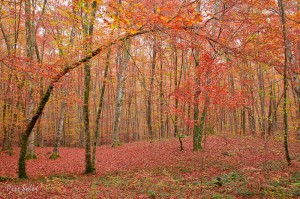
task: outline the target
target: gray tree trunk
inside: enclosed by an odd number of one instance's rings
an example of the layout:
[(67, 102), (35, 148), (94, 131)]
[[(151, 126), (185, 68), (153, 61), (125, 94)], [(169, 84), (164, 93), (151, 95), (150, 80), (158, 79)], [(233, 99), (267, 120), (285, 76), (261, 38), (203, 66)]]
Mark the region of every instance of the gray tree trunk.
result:
[[(30, 60), (31, 62), (33, 59), (33, 53), (34, 51), (33, 40), (32, 38), (36, 35), (32, 35), (33, 29), (32, 10), (32, 5), (30, 0), (26, 0), (25, 3), (25, 9), (26, 19), (25, 23), (26, 31), (26, 52), (27, 56)], [(36, 158), (36, 155), (34, 149), (34, 140), (35, 134), (34, 136), (34, 131), (32, 131), (29, 137), (29, 143), (26, 157), (27, 159), (31, 159)], [(27, 115), (27, 121), (29, 121), (33, 114), (34, 107), (34, 103), (32, 95), (33, 95), (33, 89), (31, 85), (29, 85), (28, 102), (29, 109)], [(30, 65), (30, 63), (28, 67), (32, 67)]]
[(123, 105), (123, 101), (125, 93), (125, 89), (126, 71), (128, 66), (130, 47), (130, 41), (131, 40), (127, 39), (122, 43), (124, 44), (123, 48), (123, 52), (121, 51), (121, 47), (119, 46), (118, 52), (116, 60), (118, 69), (117, 70), (117, 80), (116, 95), (114, 105), (115, 103), (114, 110), (114, 117), (113, 128), (112, 145), (113, 147), (121, 145), (119, 136), (120, 130), (120, 124), (121, 116)]

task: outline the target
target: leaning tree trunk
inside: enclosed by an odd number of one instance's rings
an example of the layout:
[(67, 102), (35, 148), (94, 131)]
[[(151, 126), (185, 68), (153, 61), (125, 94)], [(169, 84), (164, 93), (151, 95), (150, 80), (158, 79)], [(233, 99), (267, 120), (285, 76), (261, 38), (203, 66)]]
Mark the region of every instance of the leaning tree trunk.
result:
[(99, 135), (100, 119), (103, 107), (104, 96), (106, 88), (106, 84), (107, 80), (106, 80), (108, 72), (108, 71), (110, 64), (110, 60), (111, 48), (109, 48), (107, 54), (106, 60), (106, 64), (103, 78), (103, 82), (102, 87), (100, 93), (101, 93), (100, 96), (98, 108), (96, 119), (96, 125), (94, 141), (93, 146), (92, 163), (95, 167), (96, 152), (96, 148), (98, 144)]
[(27, 178), (26, 168), (26, 164), (25, 163), (27, 150), (28, 142), (29, 137), (34, 127), (36, 122), (42, 113), (43, 110), (50, 97), (50, 95), (53, 89), (54, 84), (64, 75), (70, 70), (68, 70), (62, 75), (60, 75), (56, 78), (54, 80), (50, 85), (47, 90), (40, 102), (39, 106), (37, 110), (29, 122), (25, 131), (21, 136), (21, 148), (18, 165), (18, 174), (19, 178)]
[(152, 30), (146, 30), (144, 31), (140, 31), (135, 33), (129, 34), (124, 35), (124, 36), (111, 41), (105, 44), (100, 46), (87, 55), (83, 58), (70, 64), (66, 64), (61, 72), (59, 73), (53, 78), (48, 87), (40, 102), (38, 107), (27, 126), (25, 131), (21, 134), (20, 143), (20, 147), (21, 147), (18, 164), (18, 174), (19, 178), (27, 178), (26, 168), (26, 164), (25, 163), (27, 150), (28, 140), (31, 133), (38, 119), (41, 115), (48, 101), (53, 90), (55, 84), (70, 71), (87, 62), (94, 57), (104, 50), (113, 45), (121, 41), (123, 41), (130, 38), (147, 33), (154, 31)]

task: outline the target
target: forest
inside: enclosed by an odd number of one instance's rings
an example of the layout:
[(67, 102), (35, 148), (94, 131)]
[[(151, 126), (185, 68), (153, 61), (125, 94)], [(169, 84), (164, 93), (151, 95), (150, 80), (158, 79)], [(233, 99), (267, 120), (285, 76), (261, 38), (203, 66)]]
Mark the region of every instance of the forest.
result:
[(0, 6), (0, 198), (298, 198), (300, 194), (300, 0), (295, 0), (1, 0)]

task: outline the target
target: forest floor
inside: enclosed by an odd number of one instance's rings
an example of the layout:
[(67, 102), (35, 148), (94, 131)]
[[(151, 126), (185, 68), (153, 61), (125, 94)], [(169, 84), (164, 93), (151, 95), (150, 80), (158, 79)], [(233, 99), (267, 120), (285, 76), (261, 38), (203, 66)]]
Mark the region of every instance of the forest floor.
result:
[(183, 138), (184, 152), (180, 151), (178, 140), (174, 139), (152, 142), (140, 142), (125, 144), (115, 148), (108, 146), (102, 146), (97, 148), (96, 174), (83, 175), (84, 167), (84, 149), (78, 148), (60, 148), (61, 158), (54, 160), (49, 159), (53, 148), (36, 148), (37, 159), (27, 161), (27, 172), (30, 179), (22, 180), (17, 178), (17, 165), (19, 149), (15, 149), (15, 156), (10, 156), (4, 152), (0, 152), (0, 198), (106, 198), (300, 198), (300, 142), (290, 140), (290, 152), (292, 159), (292, 166), (287, 166), (285, 159), (282, 139), (272, 139), (267, 142), (267, 156), (265, 156), (264, 143), (260, 138), (246, 137), (207, 136), (205, 147), (201, 152), (192, 152), (192, 137)]

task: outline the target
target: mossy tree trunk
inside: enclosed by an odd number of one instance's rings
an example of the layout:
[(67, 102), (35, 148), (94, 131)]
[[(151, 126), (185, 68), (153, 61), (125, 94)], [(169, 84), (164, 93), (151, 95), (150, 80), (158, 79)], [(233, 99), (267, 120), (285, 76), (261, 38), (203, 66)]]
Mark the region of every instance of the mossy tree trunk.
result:
[(283, 38), (284, 42), (284, 59), (285, 57), (284, 64), (284, 70), (283, 79), (284, 83), (283, 92), (283, 112), (284, 132), (284, 145), (286, 160), (289, 166), (290, 164), (291, 166), (291, 159), (289, 154), (288, 143), (288, 109), (287, 111), (288, 99), (287, 95), (288, 87), (288, 76), (287, 78), (288, 72), (289, 63), (288, 54), (290, 49), (289, 48), (289, 43), (287, 39), (286, 19), (284, 7), (284, 4), (282, 0), (277, 0), (280, 13), (282, 29)]
[(51, 83), (43, 97), (40, 102), (39, 106), (37, 110), (31, 119), (25, 131), (21, 136), (21, 148), (18, 165), (18, 174), (19, 178), (27, 178), (26, 167), (26, 162), (25, 164), (27, 150), (28, 142), (29, 137), (38, 119), (42, 113), (43, 110), (50, 97), (50, 95), (53, 89), (53, 85), (61, 78), (58, 78)]
[(27, 126), (25, 131), (20, 136), (20, 147), (21, 147), (18, 164), (18, 174), (19, 178), (27, 178), (25, 159), (27, 151), (28, 141), (28, 139), (38, 119), (41, 115), (48, 101), (53, 90), (55, 84), (70, 71), (87, 62), (94, 57), (104, 50), (117, 43), (133, 37), (154, 31), (152, 30), (144, 30), (146, 31), (141, 31), (131, 34), (127, 34), (121, 37), (111, 41), (105, 44), (100, 46), (87, 55), (83, 58), (70, 64), (65, 64), (64, 69), (53, 78), (48, 87), (40, 102), (38, 107)]
[[(194, 122), (193, 137), (193, 151), (199, 151), (201, 148), (201, 139), (202, 137), (199, 124), (199, 101), (201, 92), (200, 87), (200, 82), (199, 78), (197, 74), (195, 74), (195, 77), (196, 89), (194, 93), (194, 100), (193, 98), (194, 104), (194, 114), (193, 118)], [(195, 67), (195, 71), (196, 71), (198, 70), (199, 66), (199, 51), (197, 50), (195, 50), (194, 55)]]
[[(89, 62), (86, 62), (84, 66), (84, 102), (83, 109), (84, 129), (86, 141), (85, 142), (85, 173), (90, 173), (95, 171), (95, 168), (92, 162), (91, 155), (91, 137), (89, 125), (89, 101), (90, 91), (91, 71), (90, 67), (91, 67)], [(88, 13), (85, 13), (84, 18), (83, 24), (84, 35), (86, 42), (85, 46), (86, 54), (88, 54), (92, 51), (91, 49), (93, 33), (93, 28), (95, 17), (97, 5), (97, 1), (93, 1), (91, 6), (92, 10), (91, 15), (90, 17)], [(85, 3), (85, 7), (88, 11), (90, 6), (88, 2)]]

